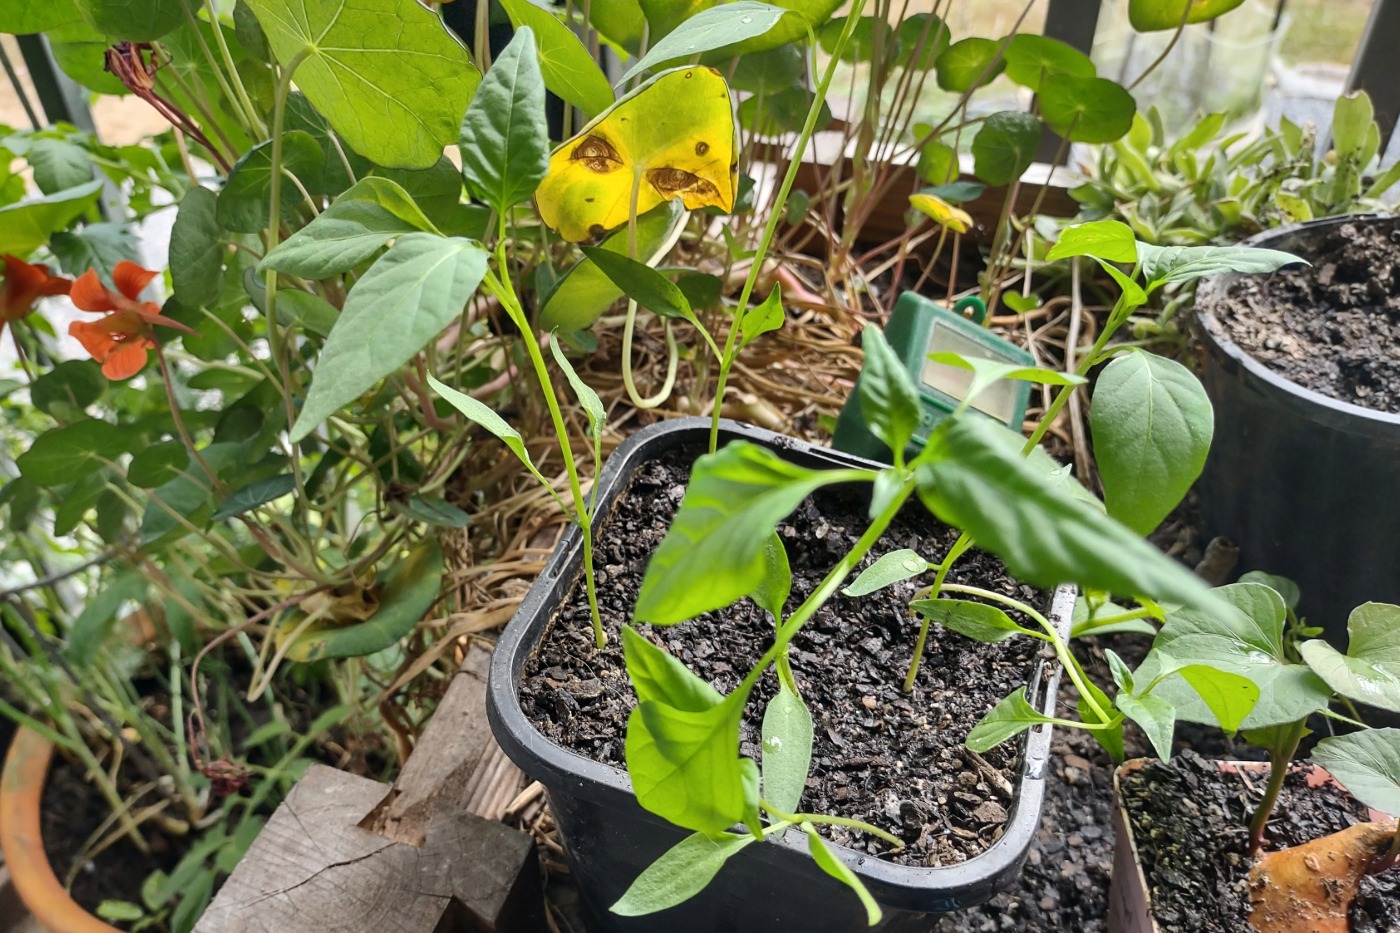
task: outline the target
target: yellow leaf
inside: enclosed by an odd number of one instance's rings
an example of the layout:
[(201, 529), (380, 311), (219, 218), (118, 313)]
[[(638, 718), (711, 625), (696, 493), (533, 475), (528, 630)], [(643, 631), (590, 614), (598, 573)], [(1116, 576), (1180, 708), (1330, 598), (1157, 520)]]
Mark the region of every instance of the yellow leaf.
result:
[(554, 152), (547, 176), (536, 191), (537, 206), (544, 222), (568, 241), (579, 242), (622, 226), (633, 212), (644, 214), (668, 199), (680, 198), (689, 210), (713, 206), (727, 212), (732, 209), (737, 188), (737, 163), (733, 110), (726, 81), (715, 69), (696, 66), (666, 71), (617, 102)]
[(909, 195), (911, 205), (937, 223), (950, 229), (956, 233), (967, 233), (974, 223), (972, 217), (966, 212), (933, 195), (922, 193)]

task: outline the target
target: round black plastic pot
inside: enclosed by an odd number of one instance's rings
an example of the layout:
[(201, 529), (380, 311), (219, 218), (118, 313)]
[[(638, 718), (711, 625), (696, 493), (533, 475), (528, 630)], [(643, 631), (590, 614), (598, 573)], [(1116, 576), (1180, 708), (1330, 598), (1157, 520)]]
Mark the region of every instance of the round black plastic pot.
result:
[[(642, 871), (688, 833), (639, 807), (624, 770), (587, 759), (548, 741), (523, 714), (517, 692), (524, 667), (581, 572), (581, 541), (575, 528), (565, 535), (497, 645), (488, 688), (488, 716), (499, 745), (524, 772), (544, 785), (583, 898), (600, 931), (664, 931), (668, 933), (791, 930), (807, 933), (848, 933), (867, 928), (865, 912), (851, 891), (821, 871), (808, 854), (804, 839), (798, 832), (741, 850), (699, 895), (662, 913), (627, 919), (607, 911)], [(905, 867), (837, 846), (831, 848), (859, 875), (885, 911), (880, 931), (928, 931), (930, 915), (979, 904), (1016, 881), (1039, 822), (1051, 739), (1049, 725), (1025, 734), (1022, 770), (1004, 833), (981, 855), (962, 864), (935, 868)], [(683, 418), (642, 429), (610, 457), (600, 479), (599, 516), (607, 515), (638, 466), (675, 449), (702, 450), (708, 436), (708, 420)], [(742, 439), (768, 446), (790, 461), (813, 469), (881, 465), (748, 426), (724, 421), (723, 440)], [(1053, 715), (1059, 668), (1039, 660), (1027, 674), (1028, 696), (1048, 715)], [(1066, 636), (1076, 593), (1068, 586), (1055, 592), (1050, 616)]]
[[(1200, 375), (1215, 410), (1215, 438), (1201, 478), (1203, 531), (1209, 536), (1223, 535), (1240, 548), (1240, 570), (1258, 569), (1292, 578), (1301, 588), (1300, 610), (1312, 624), (1324, 626), (1328, 639), (1344, 649), (1349, 610), (1366, 601), (1400, 602), (1400, 417), (1338, 401), (1284, 379), (1235, 344), (1212, 311), (1238, 276), (1228, 274), (1203, 281), (1197, 296), (1197, 330), (1203, 350)], [(1343, 222), (1400, 225), (1400, 219), (1349, 217), (1310, 222), (1265, 233), (1246, 241), (1246, 245), (1285, 250), (1305, 258), (1316, 254), (1319, 241)]]

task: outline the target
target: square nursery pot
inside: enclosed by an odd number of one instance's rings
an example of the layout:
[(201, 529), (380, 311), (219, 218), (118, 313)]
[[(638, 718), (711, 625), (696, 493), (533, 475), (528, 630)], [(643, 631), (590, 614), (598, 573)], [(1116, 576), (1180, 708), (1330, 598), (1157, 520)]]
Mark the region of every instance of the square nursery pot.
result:
[[(544, 785), (582, 897), (600, 931), (666, 931), (670, 933), (789, 930), (805, 933), (848, 933), (867, 928), (865, 912), (852, 892), (817, 868), (798, 832), (742, 849), (699, 895), (662, 913), (636, 918), (618, 917), (607, 910), (649, 864), (689, 834), (638, 806), (625, 770), (585, 758), (546, 739), (525, 716), (517, 692), (526, 663), (550, 629), (551, 622), (582, 570), (581, 538), (575, 525), (564, 536), (498, 643), (490, 674), (487, 714), (500, 746), (523, 771)], [(1051, 728), (1044, 725), (1025, 734), (1021, 770), (1002, 836), (980, 855), (961, 864), (932, 868), (901, 866), (835, 844), (829, 847), (860, 876), (885, 911), (880, 931), (928, 931), (932, 915), (979, 904), (1016, 881), (1039, 822), (1051, 743)], [(600, 478), (599, 526), (641, 464), (677, 449), (704, 450), (709, 420), (690, 418), (661, 423), (639, 431), (609, 458)], [(721, 444), (738, 438), (769, 447), (791, 462), (810, 468), (879, 467), (874, 463), (749, 426), (724, 421)], [(1028, 697), (1048, 715), (1053, 715), (1060, 668), (1038, 659), (1027, 673)], [(1066, 637), (1076, 591), (1064, 586), (1053, 594), (1050, 616)]]
[[(1138, 770), (1153, 759), (1141, 758), (1127, 761), (1116, 770), (1113, 779), (1113, 825), (1115, 844), (1109, 899), (1108, 933), (1178, 933), (1178, 931), (1164, 931), (1153, 918), (1149, 885), (1140, 859), (1134, 833), (1120, 794), (1120, 778)], [(1269, 766), (1266, 762), (1220, 761), (1215, 763), (1222, 772), (1245, 772), (1267, 774)], [(1319, 787), (1336, 781), (1324, 768), (1306, 764), (1308, 787)], [(1386, 818), (1383, 814), (1371, 809), (1370, 818), (1378, 821)]]
[[(1201, 477), (1203, 530), (1207, 536), (1223, 535), (1240, 548), (1240, 569), (1256, 569), (1289, 577), (1299, 584), (1301, 613), (1326, 630), (1328, 640), (1345, 649), (1347, 617), (1352, 608), (1368, 601), (1400, 603), (1400, 482), (1400, 416), (1351, 404), (1310, 390), (1279, 375), (1232, 340), (1224, 322), (1214, 313), (1239, 275), (1229, 274), (1203, 280), (1196, 299), (1196, 331), (1200, 345), (1200, 376), (1215, 411), (1215, 436)], [(1400, 231), (1400, 218), (1355, 216), (1315, 221), (1270, 231), (1247, 240), (1244, 245), (1284, 250), (1311, 260), (1336, 239), (1342, 224), (1381, 225), (1388, 231)]]

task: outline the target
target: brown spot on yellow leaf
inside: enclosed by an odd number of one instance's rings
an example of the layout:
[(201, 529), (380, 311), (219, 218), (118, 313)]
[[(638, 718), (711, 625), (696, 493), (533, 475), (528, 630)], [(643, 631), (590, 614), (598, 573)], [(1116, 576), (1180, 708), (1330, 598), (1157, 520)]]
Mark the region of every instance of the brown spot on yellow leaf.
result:
[(622, 160), (615, 148), (603, 138), (595, 135), (590, 135), (582, 140), (573, 150), (570, 157), (574, 161), (582, 162), (589, 170), (601, 174), (611, 173), (622, 167)]
[(692, 173), (673, 167), (650, 169), (646, 173), (647, 179), (657, 191), (665, 197), (673, 197), (683, 194), (690, 194), (703, 197), (718, 198), (718, 191), (712, 183)]
[(704, 141), (698, 141), (695, 146), (695, 151), (697, 156), (704, 156), (709, 150), (709, 144)]

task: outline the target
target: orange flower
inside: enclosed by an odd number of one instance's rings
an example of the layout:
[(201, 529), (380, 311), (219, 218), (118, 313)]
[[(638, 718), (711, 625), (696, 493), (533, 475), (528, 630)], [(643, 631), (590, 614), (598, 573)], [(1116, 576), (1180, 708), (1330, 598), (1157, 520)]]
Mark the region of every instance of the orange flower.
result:
[(73, 283), (71, 279), (51, 275), (47, 266), (28, 263), (12, 255), (6, 254), (0, 257), (4, 264), (4, 281), (0, 288), (0, 334), (7, 323), (21, 319), (31, 313), (35, 301), (42, 296), (67, 295)]
[(146, 364), (149, 350), (156, 347), (153, 325), (172, 327), (193, 334), (190, 328), (164, 317), (156, 303), (138, 301), (139, 293), (159, 273), (144, 269), (132, 262), (122, 260), (115, 268), (113, 274), (114, 291), (103, 286), (93, 268), (73, 282), (70, 297), (76, 307), (84, 311), (106, 313), (104, 318), (95, 322), (76, 322), (70, 325), (69, 334), (77, 339), (94, 359), (102, 363), (102, 374), (113, 380), (127, 379), (138, 373)]

